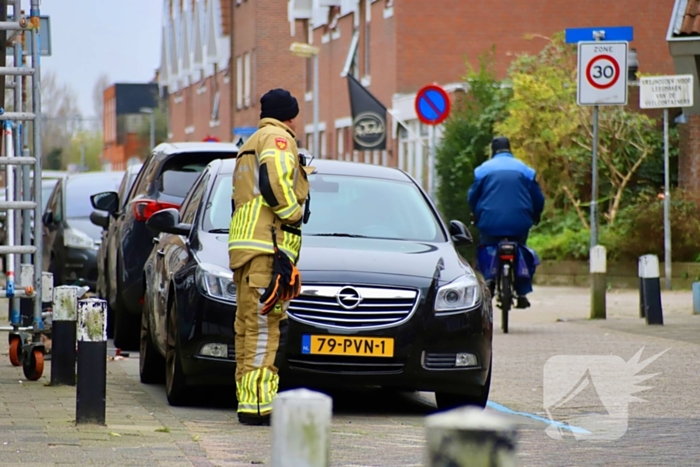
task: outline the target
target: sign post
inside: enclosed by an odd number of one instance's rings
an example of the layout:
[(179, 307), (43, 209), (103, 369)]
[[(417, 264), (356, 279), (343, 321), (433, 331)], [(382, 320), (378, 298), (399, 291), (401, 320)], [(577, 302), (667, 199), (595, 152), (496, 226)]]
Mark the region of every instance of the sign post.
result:
[(431, 198), (435, 201), (436, 193), (436, 178), (435, 174), (436, 156), (436, 138), (437, 128), (434, 128), (443, 122), (448, 118), (451, 106), (451, 102), (448, 94), (442, 87), (434, 84), (422, 87), (417, 93), (414, 105), (416, 113), (419, 119), (423, 124), (431, 126), (430, 133), (429, 156), (429, 165), (430, 169), (429, 180), (429, 190)]
[(669, 134), (669, 108), (686, 107), (693, 106), (694, 97), (693, 92), (693, 74), (677, 75), (646, 77), (640, 79), (640, 109), (654, 109), (663, 108), (664, 128), (664, 247), (665, 285), (667, 290), (671, 290), (672, 266), (671, 242), (670, 205), (671, 198), (670, 191)]
[[(606, 250), (596, 248), (598, 244), (598, 179), (599, 105), (627, 105), (628, 77), (628, 41), (633, 40), (633, 27), (602, 27), (600, 28), (578, 28), (566, 30), (566, 43), (578, 43), (578, 61), (577, 104), (583, 106), (593, 106), (592, 177), (590, 221), (590, 252), (589, 260), (591, 268), (591, 319), (606, 318), (605, 300), (606, 286), (604, 278), (596, 277), (594, 270), (594, 262), (605, 261), (597, 256), (594, 261), (594, 256)], [(604, 306), (595, 306), (600, 303)]]

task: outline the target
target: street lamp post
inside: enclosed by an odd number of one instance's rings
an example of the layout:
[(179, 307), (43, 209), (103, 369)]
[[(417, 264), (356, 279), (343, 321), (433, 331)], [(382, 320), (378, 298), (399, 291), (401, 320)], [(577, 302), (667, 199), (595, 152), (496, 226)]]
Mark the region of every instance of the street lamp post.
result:
[(290, 51), (295, 55), (304, 58), (309, 58), (313, 57), (313, 152), (317, 157), (322, 158), (320, 147), (319, 136), (319, 65), (318, 60), (319, 48), (306, 43), (293, 42), (290, 47)]
[(147, 108), (145, 107), (140, 109), (140, 113), (149, 114), (150, 116), (150, 151), (152, 152), (155, 146), (155, 112), (153, 108)]

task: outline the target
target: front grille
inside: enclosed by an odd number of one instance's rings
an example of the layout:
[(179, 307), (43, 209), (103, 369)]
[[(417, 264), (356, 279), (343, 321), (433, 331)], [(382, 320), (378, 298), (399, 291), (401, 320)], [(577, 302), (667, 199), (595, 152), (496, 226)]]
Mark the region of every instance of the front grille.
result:
[(455, 368), (456, 360), (456, 355), (453, 353), (441, 353), (426, 352), (424, 355), (424, 364), (425, 368), (432, 369), (446, 369)]
[(304, 370), (313, 372), (343, 374), (361, 375), (376, 374), (397, 374), (402, 372), (404, 366), (403, 362), (396, 359), (388, 359), (381, 362), (375, 361), (369, 361), (365, 358), (317, 356), (305, 356), (303, 360), (292, 358), (288, 358), (288, 363), (291, 370)]
[(297, 321), (323, 327), (353, 329), (372, 329), (396, 326), (408, 320), (416, 309), (420, 293), (416, 290), (373, 287), (330, 286), (312, 286), (302, 286), (301, 295), (292, 301), (288, 309), (288, 314)]

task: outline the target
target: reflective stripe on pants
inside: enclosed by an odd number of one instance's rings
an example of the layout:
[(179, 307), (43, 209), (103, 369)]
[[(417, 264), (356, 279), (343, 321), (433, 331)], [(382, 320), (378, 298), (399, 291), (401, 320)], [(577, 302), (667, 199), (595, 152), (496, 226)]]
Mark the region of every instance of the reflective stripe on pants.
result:
[(265, 316), (260, 315), (261, 304), (259, 298), (272, 279), (272, 255), (262, 255), (256, 257), (234, 272), (234, 279), (237, 291), (237, 308), (234, 326), (235, 333), (237, 398), (239, 403), (238, 412), (262, 415), (270, 414), (272, 401), (277, 393), (279, 383), (277, 361), (282, 355), (286, 341), (288, 323), (286, 313), (287, 303), (278, 304), (274, 310)]

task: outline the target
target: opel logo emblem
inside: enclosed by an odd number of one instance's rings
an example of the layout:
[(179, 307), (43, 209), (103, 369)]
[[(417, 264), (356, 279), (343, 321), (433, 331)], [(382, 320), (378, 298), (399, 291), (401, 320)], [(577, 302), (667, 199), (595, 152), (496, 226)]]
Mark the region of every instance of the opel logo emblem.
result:
[(363, 299), (357, 290), (352, 287), (345, 287), (340, 290), (336, 296), (337, 303), (342, 307), (346, 309), (351, 310), (357, 308)]

